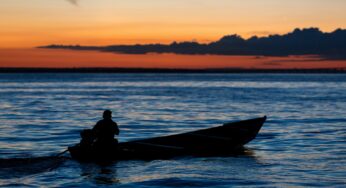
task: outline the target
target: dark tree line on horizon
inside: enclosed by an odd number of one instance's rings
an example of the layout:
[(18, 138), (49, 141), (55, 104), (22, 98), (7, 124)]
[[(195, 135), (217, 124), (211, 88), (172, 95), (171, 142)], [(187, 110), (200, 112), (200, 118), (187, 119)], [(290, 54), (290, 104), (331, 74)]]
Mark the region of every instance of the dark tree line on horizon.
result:
[(346, 59), (346, 29), (338, 29), (330, 33), (325, 33), (316, 28), (307, 28), (305, 29), (296, 29), (292, 32), (282, 35), (270, 35), (266, 37), (260, 37), (254, 36), (248, 39), (245, 39), (238, 35), (228, 35), (221, 38), (220, 40), (206, 44), (202, 44), (197, 42), (174, 42), (170, 44), (147, 44), (125, 45), (95, 46), (63, 45), (52, 45), (40, 47), (39, 48), (61, 49), (82, 50), (95, 50), (109, 52), (113, 52), (129, 54), (165, 53), (186, 54), (193, 54), (236, 55), (274, 56), (305, 55), (319, 55), (323, 58), (330, 59)]

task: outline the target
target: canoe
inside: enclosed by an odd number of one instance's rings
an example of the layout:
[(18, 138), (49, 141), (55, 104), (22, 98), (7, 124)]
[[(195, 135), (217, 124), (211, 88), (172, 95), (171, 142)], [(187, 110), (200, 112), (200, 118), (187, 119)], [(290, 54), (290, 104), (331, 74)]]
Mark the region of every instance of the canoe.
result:
[(266, 115), (265, 117), (229, 123), (224, 124), (221, 126), (174, 135), (151, 138), (120, 143), (117, 145), (101, 152), (95, 148), (85, 149), (81, 148), (79, 144), (68, 148), (69, 153), (73, 159), (81, 161), (112, 160), (141, 160), (164, 159), (181, 156), (213, 156), (234, 154), (242, 150), (244, 145), (255, 139), (258, 133), (266, 120)]

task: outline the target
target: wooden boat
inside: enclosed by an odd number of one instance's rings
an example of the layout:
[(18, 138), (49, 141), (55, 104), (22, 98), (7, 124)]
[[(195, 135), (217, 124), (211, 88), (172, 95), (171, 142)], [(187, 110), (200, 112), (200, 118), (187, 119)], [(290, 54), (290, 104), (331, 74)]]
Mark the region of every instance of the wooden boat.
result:
[(72, 158), (80, 161), (113, 160), (128, 160), (137, 159), (141, 160), (164, 159), (180, 156), (210, 156), (234, 154), (242, 150), (243, 146), (255, 138), (267, 118), (265, 117), (242, 121), (227, 123), (218, 127), (210, 128), (181, 134), (145, 139), (120, 143), (113, 147), (102, 150), (91, 148), (83, 148), (78, 144), (68, 148)]

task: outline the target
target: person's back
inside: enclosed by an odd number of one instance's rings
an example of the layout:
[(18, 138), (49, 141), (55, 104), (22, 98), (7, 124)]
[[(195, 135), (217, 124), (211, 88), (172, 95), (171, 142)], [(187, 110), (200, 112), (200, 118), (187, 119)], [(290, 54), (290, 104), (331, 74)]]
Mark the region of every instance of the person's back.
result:
[(113, 140), (115, 135), (117, 135), (119, 134), (119, 130), (117, 124), (111, 119), (105, 119), (101, 120), (95, 125), (93, 129), (94, 135), (96, 138), (96, 140)]
[(114, 138), (115, 135), (119, 135), (119, 129), (117, 123), (114, 122), (111, 118), (112, 118), (111, 114), (112, 112), (108, 110), (106, 110), (103, 115), (103, 118), (105, 119), (98, 121), (98, 122), (94, 127), (92, 130), (94, 135), (96, 139), (95, 143), (97, 143), (97, 145), (104, 145), (112, 144), (117, 141)]

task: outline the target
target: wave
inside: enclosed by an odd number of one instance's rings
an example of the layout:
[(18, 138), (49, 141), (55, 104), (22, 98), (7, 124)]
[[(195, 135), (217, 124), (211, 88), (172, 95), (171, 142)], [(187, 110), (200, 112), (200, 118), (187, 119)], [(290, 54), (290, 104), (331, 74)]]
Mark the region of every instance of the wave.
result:
[(57, 168), (62, 164), (68, 159), (67, 157), (55, 156), (49, 156), (45, 157), (40, 157), (20, 158), (16, 158), (0, 159), (0, 179), (4, 179), (19, 178), (25, 176), (36, 174), (53, 170)]

